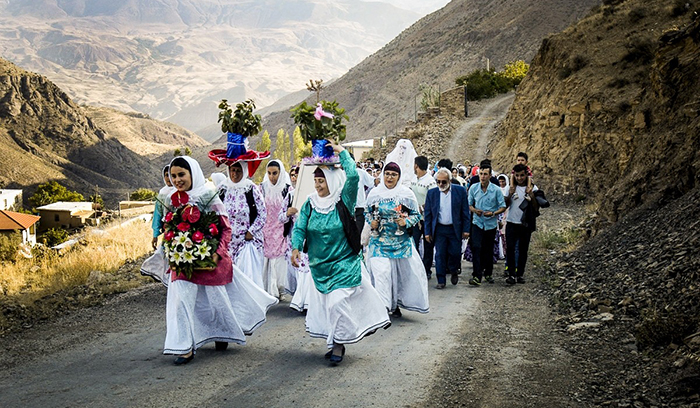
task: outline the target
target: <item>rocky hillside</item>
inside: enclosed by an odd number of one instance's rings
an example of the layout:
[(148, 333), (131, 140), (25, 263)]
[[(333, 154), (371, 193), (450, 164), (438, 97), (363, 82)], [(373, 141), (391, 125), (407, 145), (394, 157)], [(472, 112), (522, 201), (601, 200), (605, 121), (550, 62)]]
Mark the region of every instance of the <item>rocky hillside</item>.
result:
[(519, 150), (528, 151), (537, 180), (551, 191), (570, 195), (598, 209), (603, 223), (615, 221), (632, 209), (646, 203), (664, 204), (697, 186), (700, 167), (700, 82), (696, 80), (700, 67), (700, 22), (697, 2), (652, 2), (641, 0), (609, 1), (578, 23), (544, 41), (532, 64), (530, 72), (519, 88), (511, 111), (500, 128), (496, 142), (491, 147), (496, 163), (503, 168), (513, 161)]
[[(386, 46), (366, 59), (328, 87), (322, 94), (323, 99), (337, 100), (350, 116), (347, 139), (354, 140), (385, 135), (385, 131), (392, 133), (405, 121), (414, 117), (414, 102), (418, 96), (420, 84), (425, 83), (445, 90), (454, 86), (455, 78), (477, 68), (485, 68), (487, 57), (492, 67), (500, 68), (507, 62), (518, 59), (531, 60), (534, 56), (544, 37), (560, 31), (587, 13), (600, 0), (545, 0), (536, 2), (524, 0), (454, 0), (442, 9), (425, 17), (403, 32)], [(266, 117), (266, 127), (272, 131), (282, 127), (288, 129), (293, 125), (286, 110)]]
[[(53, 179), (87, 196), (95, 191), (96, 185), (109, 205), (114, 205), (117, 199), (123, 199), (127, 192), (139, 187), (159, 187), (160, 161), (152, 161), (141, 153), (162, 148), (162, 143), (154, 144), (146, 140), (137, 143), (140, 130), (126, 131), (126, 127), (131, 126), (138, 121), (134, 118), (127, 120), (115, 113), (111, 113), (111, 119), (95, 110), (84, 109), (77, 105), (60, 89), (45, 77), (25, 71), (0, 58), (0, 185), (9, 188), (25, 188), (25, 198), (29, 197), (37, 185)], [(182, 133), (171, 137), (177, 142), (188, 140), (195, 144), (204, 144), (203, 140)], [(126, 143), (141, 147), (134, 152), (114, 136), (128, 133), (132, 135)], [(151, 125), (150, 129), (164, 128), (168, 125)], [(96, 114), (97, 120), (93, 120), (89, 115), (91, 111)], [(119, 129), (114, 135), (111, 129)], [(152, 135), (149, 140), (158, 140)]]

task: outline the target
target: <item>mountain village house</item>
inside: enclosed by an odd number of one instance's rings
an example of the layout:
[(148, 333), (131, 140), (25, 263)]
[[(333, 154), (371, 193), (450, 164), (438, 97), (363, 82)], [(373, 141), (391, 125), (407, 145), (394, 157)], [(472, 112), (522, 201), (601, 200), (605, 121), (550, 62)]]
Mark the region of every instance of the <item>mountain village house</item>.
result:
[(15, 232), (20, 232), (22, 237), (22, 243), (32, 245), (36, 244), (36, 225), (40, 218), (39, 216), (14, 212), (6, 210), (0, 210), (0, 234), (7, 235), (11, 234)]
[(95, 214), (93, 207), (93, 203), (89, 202), (58, 202), (51, 204), (36, 208), (40, 214), (41, 219), (40, 228), (42, 232), (51, 228), (61, 228), (68, 229), (79, 228), (87, 225), (95, 225), (99, 224), (99, 219), (91, 219)]
[(0, 191), (0, 210), (5, 210), (16, 211), (21, 209), (22, 205), (22, 190), (9, 190), (5, 189)]

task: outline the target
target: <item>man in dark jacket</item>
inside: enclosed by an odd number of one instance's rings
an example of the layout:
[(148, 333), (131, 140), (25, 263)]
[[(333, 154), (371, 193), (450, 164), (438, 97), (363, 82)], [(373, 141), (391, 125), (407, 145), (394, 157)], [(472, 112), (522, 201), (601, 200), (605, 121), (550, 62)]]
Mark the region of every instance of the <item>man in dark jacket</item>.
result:
[(437, 187), (429, 190), (427, 194), (424, 212), (425, 226), (425, 240), (435, 244), (435, 259), (437, 283), (436, 289), (444, 289), (446, 285), (446, 273), (451, 272), (451, 281), (452, 285), (457, 285), (461, 261), (461, 241), (469, 236), (470, 218), (466, 189), (460, 185), (451, 184), (452, 173), (446, 168), (440, 168), (436, 175)]

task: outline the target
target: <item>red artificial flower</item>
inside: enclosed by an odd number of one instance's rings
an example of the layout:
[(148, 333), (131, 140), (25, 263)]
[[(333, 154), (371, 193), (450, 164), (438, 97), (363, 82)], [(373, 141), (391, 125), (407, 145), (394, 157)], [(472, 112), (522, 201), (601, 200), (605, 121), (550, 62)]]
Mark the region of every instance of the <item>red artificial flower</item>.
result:
[(204, 239), (204, 235), (202, 232), (198, 231), (196, 231), (193, 235), (192, 240), (197, 243), (199, 243)]
[(191, 223), (195, 223), (200, 219), (201, 213), (199, 209), (195, 206), (188, 205), (183, 211), (182, 214), (183, 219)]
[(164, 236), (164, 238), (166, 241), (170, 241), (174, 238), (175, 234), (173, 231), (167, 231)]
[(179, 207), (188, 203), (189, 201), (189, 196), (184, 192), (180, 191), (176, 191), (171, 197), (172, 202), (173, 206), (178, 207)]
[(217, 226), (213, 223), (209, 225), (209, 232), (210, 232), (212, 236), (218, 236), (219, 232)]
[(172, 212), (168, 212), (165, 216), (165, 221), (167, 222), (171, 222), (174, 216), (174, 213)]
[(185, 232), (189, 230), (191, 225), (185, 222), (182, 222), (176, 226), (179, 231)]

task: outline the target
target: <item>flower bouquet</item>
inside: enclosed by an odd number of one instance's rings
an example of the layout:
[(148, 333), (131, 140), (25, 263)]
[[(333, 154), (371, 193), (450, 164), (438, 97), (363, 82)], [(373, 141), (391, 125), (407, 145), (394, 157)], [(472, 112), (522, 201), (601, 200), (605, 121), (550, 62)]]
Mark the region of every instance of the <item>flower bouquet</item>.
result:
[(211, 271), (217, 267), (213, 257), (219, 245), (219, 217), (214, 211), (204, 212), (195, 205), (189, 203), (189, 196), (184, 192), (177, 191), (171, 197), (173, 208), (164, 216), (164, 248), (171, 270), (183, 274), (190, 280), (195, 272)]
[(312, 142), (312, 157), (303, 159), (303, 164), (334, 164), (338, 162), (338, 158), (334, 156), (332, 147), (328, 143), (328, 139), (334, 139), (338, 143), (346, 138), (346, 126), (343, 122), (343, 118), (347, 122), (348, 117), (345, 113), (345, 109), (339, 108), (337, 102), (320, 101), (315, 107), (308, 105), (305, 101), (298, 106), (292, 109), (292, 117), (295, 123), (299, 128), (305, 143)]

